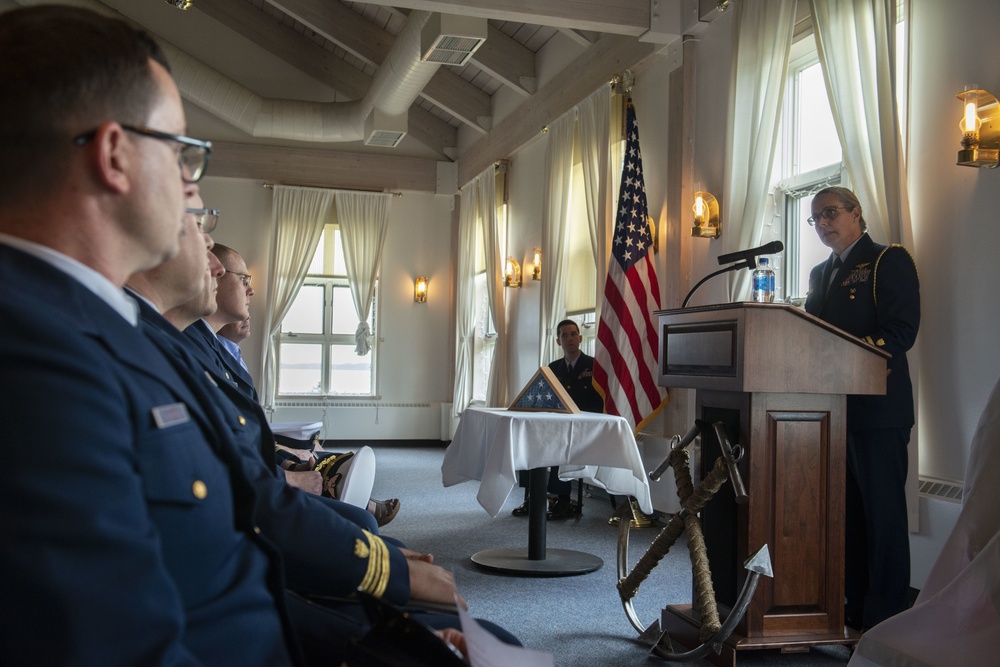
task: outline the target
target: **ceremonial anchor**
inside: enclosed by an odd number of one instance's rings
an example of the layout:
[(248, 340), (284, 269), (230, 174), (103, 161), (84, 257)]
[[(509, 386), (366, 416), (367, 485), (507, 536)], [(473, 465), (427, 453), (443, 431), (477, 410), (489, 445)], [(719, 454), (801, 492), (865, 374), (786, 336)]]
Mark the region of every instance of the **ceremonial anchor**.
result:
[[(756, 589), (760, 576), (773, 576), (768, 548), (765, 544), (743, 564), (749, 573), (737, 600), (723, 624), (720, 620), (699, 514), (705, 505), (728, 479), (732, 485), (737, 503), (744, 504), (749, 500), (737, 466), (743, 455), (742, 448), (730, 445), (721, 422), (710, 425), (723, 452), (696, 490), (693, 486), (689, 465), (690, 456), (687, 446), (709, 427), (707, 423), (698, 420), (684, 437), (672, 436), (670, 455), (648, 477), (657, 482), (668, 467), (673, 467), (682, 510), (673, 516), (630, 572), (628, 566), (628, 544), (630, 521), (620, 520), (617, 558), (619, 579), (617, 586), (627, 618), (640, 634), (640, 640), (652, 645), (651, 653), (665, 659), (683, 661), (697, 660), (712, 651), (717, 653), (743, 617)], [(688, 546), (691, 558), (694, 583), (694, 601), (701, 619), (699, 635), (700, 645), (686, 652), (675, 652), (667, 632), (661, 632), (658, 620), (645, 627), (639, 620), (631, 602), (639, 587), (686, 529), (688, 533)], [(625, 518), (624, 508), (618, 511)]]

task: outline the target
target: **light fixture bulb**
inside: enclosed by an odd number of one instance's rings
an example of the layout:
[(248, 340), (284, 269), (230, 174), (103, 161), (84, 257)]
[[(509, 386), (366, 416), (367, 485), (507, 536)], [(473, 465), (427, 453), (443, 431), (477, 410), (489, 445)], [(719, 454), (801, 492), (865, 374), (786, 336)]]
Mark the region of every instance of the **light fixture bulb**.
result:
[(979, 140), (979, 128), (983, 126), (983, 121), (979, 117), (979, 111), (978, 107), (979, 99), (979, 94), (974, 90), (966, 90), (963, 101), (965, 112), (962, 116), (962, 120), (958, 126), (965, 138), (974, 139)]
[(695, 220), (699, 225), (704, 223), (705, 218), (706, 206), (704, 199), (700, 193), (698, 193), (695, 198), (693, 209)]

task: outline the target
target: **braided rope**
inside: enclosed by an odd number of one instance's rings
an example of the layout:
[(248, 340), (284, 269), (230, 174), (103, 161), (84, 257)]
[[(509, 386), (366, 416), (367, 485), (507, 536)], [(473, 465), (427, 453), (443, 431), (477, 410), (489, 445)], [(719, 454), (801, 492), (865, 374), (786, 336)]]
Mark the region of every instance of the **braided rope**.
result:
[(701, 618), (700, 639), (704, 642), (713, 636), (721, 627), (708, 558), (700, 521), (697, 515), (728, 479), (728, 472), (723, 457), (717, 458), (712, 469), (696, 490), (693, 485), (689, 465), (690, 456), (687, 449), (673, 449), (669, 455), (670, 465), (674, 469), (677, 491), (682, 506), (688, 513), (683, 519), (679, 513), (672, 516), (666, 527), (660, 532), (629, 574), (618, 582), (617, 587), (623, 601), (630, 600), (637, 592), (641, 584), (672, 547), (686, 528), (689, 533), (689, 550), (694, 581), (695, 601)]
[(709, 640), (721, 627), (704, 537), (701, 527), (701, 523), (696, 514), (688, 514), (685, 522), (688, 533), (689, 552), (692, 564), (692, 572), (694, 581), (695, 603), (701, 618), (699, 638), (703, 643)]

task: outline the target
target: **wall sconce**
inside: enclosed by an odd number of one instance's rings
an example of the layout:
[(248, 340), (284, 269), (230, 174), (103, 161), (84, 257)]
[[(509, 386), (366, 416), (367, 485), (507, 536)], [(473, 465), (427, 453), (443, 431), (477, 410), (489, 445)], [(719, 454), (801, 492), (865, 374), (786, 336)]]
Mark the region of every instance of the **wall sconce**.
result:
[(508, 257), (506, 261), (503, 286), (519, 288), (522, 286), (521, 273), (521, 268), (519, 264), (514, 258)]
[(533, 264), (532, 279), (537, 281), (541, 279), (541, 248), (534, 248), (533, 255)]
[(416, 279), (414, 285), (414, 300), (418, 303), (426, 303), (427, 299), (428, 285), (428, 277), (421, 276)]
[(169, 4), (177, 8), (182, 10), (186, 10), (190, 8), (192, 4), (191, 0), (164, 0)]
[(692, 229), (692, 236), (704, 238), (719, 238), (721, 231), (719, 206), (715, 197), (707, 192), (699, 191), (693, 193), (694, 203), (692, 208), (694, 215), (694, 225)]
[(958, 153), (957, 164), (964, 166), (996, 168), (1000, 162), (1000, 106), (995, 96), (987, 91), (980, 89), (968, 89), (955, 96), (963, 102), (963, 117), (959, 125), (963, 135), (961, 143), (963, 148)]

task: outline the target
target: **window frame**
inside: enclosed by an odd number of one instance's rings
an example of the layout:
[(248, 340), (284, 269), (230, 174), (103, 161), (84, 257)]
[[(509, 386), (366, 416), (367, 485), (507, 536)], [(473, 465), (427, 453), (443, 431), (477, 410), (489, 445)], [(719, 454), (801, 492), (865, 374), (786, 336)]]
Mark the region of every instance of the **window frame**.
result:
[[(330, 399), (359, 398), (378, 398), (378, 350), (379, 338), (377, 333), (379, 300), (379, 283), (376, 283), (369, 319), (369, 323), (374, 341), (369, 352), (371, 366), (369, 391), (360, 393), (338, 391), (332, 384), (331, 359), (334, 347), (349, 347), (353, 351), (356, 345), (354, 332), (346, 333), (333, 333), (333, 289), (346, 289), (350, 295), (350, 283), (346, 274), (307, 274), (296, 293), (295, 300), (304, 286), (323, 286), (322, 333), (304, 333), (287, 330), (283, 319), (275, 351), (278, 376), (277, 400), (286, 402), (304, 400), (324, 401)], [(281, 391), (281, 351), (284, 344), (297, 345), (321, 345), (319, 393)], [(328, 224), (324, 232), (330, 231), (335, 233), (339, 231), (337, 224)], [(315, 253), (323, 252), (324, 244), (322, 237)]]

